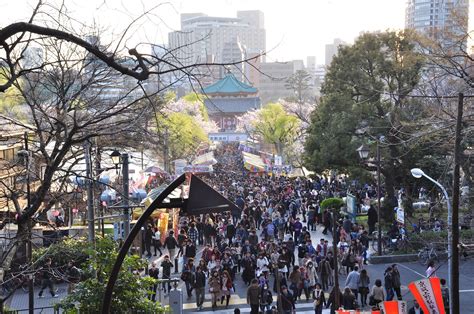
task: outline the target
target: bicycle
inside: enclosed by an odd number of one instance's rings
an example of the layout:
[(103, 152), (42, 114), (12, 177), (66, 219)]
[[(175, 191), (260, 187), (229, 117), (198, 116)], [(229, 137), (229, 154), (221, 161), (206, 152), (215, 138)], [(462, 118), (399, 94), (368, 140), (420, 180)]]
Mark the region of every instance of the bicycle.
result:
[[(390, 245), (391, 240), (390, 237), (389, 237), (383, 233), (382, 232), (381, 243), (381, 250), (382, 254), (386, 254), (387, 250), (387, 249)], [(371, 245), (374, 252), (378, 252), (378, 233), (379, 232), (375, 231), (371, 234), (372, 239), (372, 243)]]
[(429, 261), (432, 261), (439, 262), (439, 258), (435, 248), (433, 244), (428, 245), (430, 246), (426, 246), (418, 252), (418, 260), (421, 264), (425, 266), (427, 265)]

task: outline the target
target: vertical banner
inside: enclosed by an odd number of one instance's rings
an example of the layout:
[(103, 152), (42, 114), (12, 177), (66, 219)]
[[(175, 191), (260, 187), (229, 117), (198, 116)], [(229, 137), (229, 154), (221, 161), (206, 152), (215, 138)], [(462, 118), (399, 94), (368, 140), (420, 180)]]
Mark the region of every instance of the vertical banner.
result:
[(408, 314), (407, 303), (404, 301), (383, 301), (382, 304), (381, 308), (385, 314)]
[(445, 312), (441, 290), (440, 279), (436, 277), (432, 277), (434, 278), (429, 278), (410, 283), (408, 287), (420, 305), (420, 306), (425, 314), (445, 314)]
[(168, 229), (169, 215), (168, 213), (160, 213), (160, 214), (157, 227), (160, 232), (161, 242), (163, 244), (168, 234), (167, 233)]

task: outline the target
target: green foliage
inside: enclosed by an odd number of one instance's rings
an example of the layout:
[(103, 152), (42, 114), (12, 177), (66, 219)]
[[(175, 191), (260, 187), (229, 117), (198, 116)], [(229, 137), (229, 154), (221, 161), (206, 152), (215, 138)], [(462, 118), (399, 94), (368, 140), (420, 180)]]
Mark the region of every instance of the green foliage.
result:
[[(100, 309), (107, 281), (112, 269), (118, 253), (118, 245), (110, 238), (97, 238), (95, 245), (89, 244), (85, 250), (90, 256), (83, 266), (91, 271), (94, 275), (79, 283), (76, 287), (75, 292), (69, 295), (58, 304), (59, 308), (64, 309), (64, 313), (95, 313)], [(134, 256), (126, 256), (122, 268), (115, 285), (112, 303), (111, 313), (135, 313), (139, 312), (148, 313), (166, 313), (169, 309), (161, 307), (159, 303), (148, 300), (147, 296), (148, 292), (155, 282), (154, 278), (142, 277), (136, 273), (145, 268), (147, 262), (139, 257)]]
[(291, 76), (287, 80), (285, 86), (289, 89), (293, 90), (295, 96), (287, 98), (290, 101), (295, 101), (301, 104), (307, 101), (311, 101), (312, 96), (310, 89), (312, 87), (311, 76), (307, 71), (303, 70), (298, 70)]
[[(4, 93), (0, 93), (0, 114), (3, 114), (13, 118), (16, 118), (20, 120), (24, 120), (24, 115), (23, 111), (21, 107), (24, 101), (23, 97), (18, 89), (14, 86), (8, 88)], [(7, 69), (0, 67), (0, 85), (5, 83), (9, 74)]]
[(285, 146), (293, 142), (297, 134), (299, 124), (299, 120), (294, 116), (286, 113), (282, 105), (278, 103), (269, 103), (260, 110), (258, 112), (258, 119), (255, 121), (253, 126), (256, 133), (262, 136), (265, 142), (275, 145), (277, 152), (281, 155)]
[(65, 266), (69, 261), (74, 260), (79, 268), (85, 263), (88, 257), (90, 243), (84, 238), (75, 239), (71, 238), (68, 238), (63, 240), (48, 247), (41, 247), (34, 250), (32, 255), (34, 263), (41, 265), (47, 258), (51, 258), (53, 265), (61, 266)]
[(193, 155), (200, 144), (208, 141), (207, 135), (201, 126), (196, 121), (193, 117), (185, 113), (179, 112), (169, 114), (166, 118), (162, 117), (159, 121), (160, 129), (165, 129), (168, 133), (168, 147), (172, 159), (185, 158)]
[(190, 93), (184, 96), (183, 99), (188, 102), (191, 103), (198, 103), (199, 105), (199, 109), (204, 121), (209, 121), (209, 118), (206, 106), (205, 107), (204, 100), (203, 102), (205, 96), (194, 92), (195, 93)]
[(320, 205), (321, 209), (338, 209), (346, 204), (344, 202), (341, 198), (327, 198), (323, 200)]

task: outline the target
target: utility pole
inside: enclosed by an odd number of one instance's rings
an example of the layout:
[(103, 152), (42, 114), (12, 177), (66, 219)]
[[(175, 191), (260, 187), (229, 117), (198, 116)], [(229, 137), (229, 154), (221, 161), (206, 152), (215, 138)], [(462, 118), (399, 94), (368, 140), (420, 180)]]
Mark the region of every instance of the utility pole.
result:
[(87, 199), (88, 233), (88, 238), (89, 242), (93, 243), (95, 239), (95, 225), (93, 199), (92, 167), (91, 163), (90, 148), (90, 144), (86, 141), (84, 144), (84, 157), (86, 165), (86, 180), (85, 180), (87, 192)]
[(452, 269), (450, 281), (451, 296), (450, 303), (450, 313), (460, 313), (459, 300), (459, 252), (458, 248), (459, 236), (459, 214), (460, 192), (460, 161), (462, 146), (461, 148), (462, 132), (462, 127), (463, 105), (464, 97), (463, 93), (459, 93), (458, 100), (457, 115), (455, 137), (454, 162), (453, 186), (452, 213), (452, 243), (451, 247), (452, 251), (449, 253), (452, 260)]
[(122, 153), (122, 165), (123, 187), (123, 194), (122, 196), (124, 209), (123, 207), (124, 232), (124, 238), (127, 238), (130, 232), (130, 215), (129, 210), (130, 212), (129, 203), (129, 158), (128, 153)]
[[(27, 207), (29, 210), (31, 203), (30, 178), (30, 154), (28, 144), (28, 134), (26, 131), (24, 134), (24, 146), (26, 153), (25, 163), (26, 173), (26, 178), (27, 200)], [(28, 274), (28, 289), (29, 295), (28, 293), (29, 314), (34, 314), (34, 291), (33, 274)], [(29, 265), (32, 265), (32, 221), (30, 218), (28, 221), (28, 227), (27, 250), (27, 257)]]

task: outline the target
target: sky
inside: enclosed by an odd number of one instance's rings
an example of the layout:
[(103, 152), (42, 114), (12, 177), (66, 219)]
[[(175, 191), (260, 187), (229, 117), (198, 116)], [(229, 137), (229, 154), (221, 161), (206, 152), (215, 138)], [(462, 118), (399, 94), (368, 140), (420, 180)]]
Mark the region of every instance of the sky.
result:
[[(150, 14), (136, 22), (124, 40), (128, 48), (141, 42), (151, 42), (159, 44), (167, 43), (167, 34), (171, 31), (180, 29), (180, 13), (200, 12), (213, 16), (236, 17), (236, 10), (260, 10), (264, 12), (268, 54), (267, 61), (286, 61), (296, 59), (306, 59), (306, 56), (316, 56), (317, 63), (324, 63), (324, 53), (325, 45), (332, 42), (335, 37), (350, 43), (362, 32), (404, 28), (406, 0), (241, 0), (171, 0), (167, 1), (151, 0), (64, 0), (71, 15), (84, 23), (98, 25), (106, 30), (103, 34), (113, 34), (116, 39), (132, 20), (142, 13), (153, 8)], [(9, 16), (2, 15), (0, 26), (3, 27), (8, 23), (26, 19), (35, 1), (29, 0), (0, 0), (0, 12), (10, 12)]]

